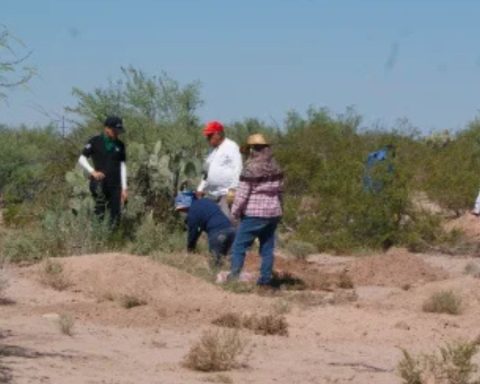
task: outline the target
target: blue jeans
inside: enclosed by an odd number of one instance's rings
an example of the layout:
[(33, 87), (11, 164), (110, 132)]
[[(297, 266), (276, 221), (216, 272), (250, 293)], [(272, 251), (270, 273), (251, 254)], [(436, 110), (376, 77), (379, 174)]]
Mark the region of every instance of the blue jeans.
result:
[(265, 285), (270, 284), (272, 277), (272, 272), (274, 260), (275, 232), (280, 219), (279, 217), (266, 218), (260, 217), (250, 217), (246, 216), (240, 223), (232, 248), (231, 277), (238, 278), (243, 267), (247, 249), (251, 246), (257, 237), (260, 242), (260, 253), (261, 259), (260, 276), (256, 284)]
[(235, 229), (232, 227), (217, 231), (212, 234), (209, 234), (208, 239), (209, 245), (209, 249), (214, 259), (214, 265), (218, 267), (221, 265), (222, 257), (225, 257), (228, 253), (230, 249), (235, 238)]

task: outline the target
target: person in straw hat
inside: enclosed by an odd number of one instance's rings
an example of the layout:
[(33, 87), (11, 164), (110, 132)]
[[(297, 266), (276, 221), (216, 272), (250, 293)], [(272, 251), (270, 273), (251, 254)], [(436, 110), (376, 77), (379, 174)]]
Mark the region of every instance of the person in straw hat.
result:
[(240, 181), (232, 207), (232, 216), (240, 222), (232, 249), (231, 271), (228, 280), (238, 279), (242, 270), (247, 249), (251, 246), (255, 239), (259, 238), (261, 259), (260, 274), (256, 284), (266, 286), (271, 284), (274, 259), (275, 235), (276, 229), (282, 215), (282, 205), (283, 173), (280, 167), (273, 157), (272, 150), (270, 144), (262, 134), (254, 134), (248, 137), (247, 144), (249, 151), (249, 155), (240, 177)]

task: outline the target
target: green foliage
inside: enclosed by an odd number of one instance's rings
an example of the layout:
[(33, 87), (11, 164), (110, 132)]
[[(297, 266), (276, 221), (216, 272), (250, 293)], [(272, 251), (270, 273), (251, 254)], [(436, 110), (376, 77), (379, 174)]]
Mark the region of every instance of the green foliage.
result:
[(446, 145), (441, 148), (436, 148), (428, 155), (424, 158), (427, 160), (428, 176), (425, 183), (425, 188), (430, 198), (437, 202), (446, 208), (455, 211), (458, 215), (464, 210), (472, 207), (480, 186), (480, 179), (479, 175), (480, 163), (480, 121), (476, 120), (471, 124), (467, 130), (461, 132), (452, 140)]
[[(123, 68), (121, 79), (89, 91), (74, 89), (78, 104), (68, 109), (80, 119), (66, 137), (61, 136), (51, 127), (33, 129), (0, 127), (0, 189), (4, 203), (4, 223), (14, 229), (28, 229), (20, 239), (16, 231), (5, 238), (3, 253), (13, 260), (36, 259), (44, 255), (66, 255), (126, 247), (140, 254), (166, 253), (184, 247), (184, 235), (179, 232), (180, 222), (172, 209), (173, 198), (180, 189), (194, 187), (199, 181), (206, 146), (196, 109), (202, 104), (199, 83), (181, 85), (166, 75), (151, 76), (133, 67)], [(360, 129), (361, 117), (351, 109), (336, 117), (326, 110), (310, 108), (305, 117), (294, 111), (287, 113), (284, 127), (272, 126), (257, 119), (247, 119), (227, 125), (227, 135), (243, 145), (247, 136), (255, 132), (264, 133), (273, 143), (277, 158), (284, 168), (286, 179), (284, 199), (284, 226), (290, 233), (287, 248), (300, 259), (315, 251), (349, 252), (366, 248), (387, 248), (392, 245), (403, 245), (414, 251), (464, 249), (457, 231), (447, 235), (442, 228), (441, 217), (420, 210), (409, 202), (416, 192), (426, 192), (430, 200), (458, 213), (471, 206), (480, 185), (477, 175), (480, 168), (479, 144), (480, 124), (477, 120), (456, 136), (424, 139), (405, 121), (400, 121), (392, 131)], [(86, 176), (75, 164), (81, 148), (89, 136), (100, 133), (105, 116), (114, 113), (121, 115), (125, 121), (130, 200), (123, 210), (121, 228), (112, 234), (104, 224), (94, 222), (93, 207)], [(373, 177), (384, 185), (378, 192), (367, 191), (362, 185), (367, 154), (388, 144), (396, 145), (397, 156), (373, 169)]]
[(13, 262), (17, 262), (25, 260), (32, 261), (39, 261), (42, 257), (41, 241), (40, 232), (29, 230), (22, 234), (15, 232), (10, 232), (3, 241), (2, 248), (2, 259), (4, 259)]
[(334, 120), (326, 111), (309, 110), (308, 120), (302, 120), (297, 116), (291, 115), (289, 123), (293, 125), (281, 140), (277, 153), (287, 175), (286, 192), (291, 198), (285, 205), (285, 220), (287, 225), (295, 230), (297, 239), (312, 243), (320, 250), (332, 250), (343, 251), (362, 246), (373, 247), (387, 247), (397, 242), (398, 233), (401, 228), (401, 217), (409, 211), (408, 192), (405, 173), (398, 162), (394, 163), (395, 172), (391, 174), (385, 170), (380, 170), (377, 176), (383, 182), (384, 188), (377, 193), (365, 191), (362, 184), (362, 178), (364, 171), (364, 161), (369, 151), (378, 149), (377, 143), (370, 139), (370, 135), (362, 135), (357, 132), (359, 118), (351, 113)]
[(65, 162), (66, 154), (58, 149), (62, 147), (62, 138), (50, 127), (43, 129), (34, 129), (30, 130), (23, 127), (16, 129), (11, 129), (0, 126), (0, 189), (6, 204), (15, 204), (34, 199), (39, 193), (58, 181), (55, 176), (64, 172), (65, 168), (58, 172), (54, 172)]
[(138, 228), (135, 237), (131, 250), (133, 253), (141, 255), (149, 255), (155, 252), (172, 252), (179, 251), (185, 247), (185, 236), (183, 233), (173, 232), (163, 223), (155, 223), (152, 212), (146, 216)]
[(34, 68), (25, 64), (30, 54), (28, 52), (24, 54), (25, 48), (23, 43), (9, 32), (4, 26), (0, 26), (0, 100), (6, 98), (6, 91), (26, 84), (34, 76), (36, 72)]
[(307, 256), (313, 254), (317, 252), (317, 248), (312, 244), (304, 241), (296, 240), (289, 240), (286, 245), (286, 249), (296, 258), (300, 260), (305, 260)]

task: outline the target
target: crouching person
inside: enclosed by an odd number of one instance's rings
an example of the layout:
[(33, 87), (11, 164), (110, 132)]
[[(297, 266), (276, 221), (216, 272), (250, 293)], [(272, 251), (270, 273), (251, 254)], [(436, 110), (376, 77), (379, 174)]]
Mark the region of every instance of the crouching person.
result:
[(195, 250), (198, 239), (203, 231), (207, 232), (209, 249), (212, 255), (214, 268), (217, 268), (221, 266), (224, 257), (228, 254), (235, 237), (235, 230), (231, 222), (216, 203), (209, 199), (197, 199), (193, 193), (187, 192), (182, 192), (175, 198), (175, 209), (181, 212), (185, 212), (187, 215), (186, 221), (188, 229), (187, 251), (191, 252)]
[(260, 275), (256, 284), (266, 286), (271, 285), (274, 258), (275, 236), (276, 229), (282, 215), (282, 204), (283, 172), (273, 157), (271, 147), (265, 138), (260, 134), (255, 134), (248, 137), (249, 156), (240, 177), (240, 181), (232, 208), (233, 218), (241, 220), (232, 249), (231, 272), (227, 280), (238, 279), (242, 270), (247, 249), (251, 246), (257, 237), (260, 243), (260, 254), (261, 258)]

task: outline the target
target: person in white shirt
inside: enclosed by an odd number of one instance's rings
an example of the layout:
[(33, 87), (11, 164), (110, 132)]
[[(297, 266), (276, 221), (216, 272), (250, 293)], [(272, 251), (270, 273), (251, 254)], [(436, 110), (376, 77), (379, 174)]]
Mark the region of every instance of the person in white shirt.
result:
[(224, 127), (219, 121), (211, 121), (206, 124), (203, 131), (203, 135), (207, 138), (209, 145), (211, 149), (205, 161), (204, 168), (204, 177), (197, 189), (197, 197), (206, 197), (215, 200), (226, 215), (233, 223), (233, 219), (230, 212), (230, 206), (233, 201), (234, 194), (239, 182), (240, 174), (242, 170), (242, 159), (239, 147), (235, 142), (225, 137)]

